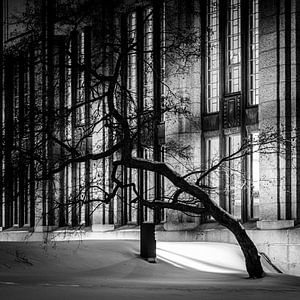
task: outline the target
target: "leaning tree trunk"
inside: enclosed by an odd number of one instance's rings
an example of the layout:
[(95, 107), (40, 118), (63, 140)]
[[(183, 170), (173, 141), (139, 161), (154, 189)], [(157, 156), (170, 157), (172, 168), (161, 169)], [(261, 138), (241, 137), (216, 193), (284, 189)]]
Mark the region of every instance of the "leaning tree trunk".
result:
[[(263, 277), (264, 273), (260, 260), (260, 256), (259, 255), (256, 247), (253, 242), (249, 237), (241, 223), (237, 220), (231, 215), (219, 206), (210, 198), (208, 194), (203, 191), (198, 187), (197, 196), (194, 194), (203, 204), (209, 214), (213, 216), (216, 221), (231, 231), (234, 235), (237, 241), (240, 246), (245, 258), (246, 268), (250, 278), (259, 278)], [(192, 190), (195, 190), (195, 185), (192, 185)]]
[[(214, 202), (207, 193), (202, 190), (198, 185), (188, 182), (187, 180), (166, 164), (162, 162), (158, 162), (137, 158), (129, 158), (131, 159), (120, 161), (115, 161), (114, 165), (122, 165), (133, 168), (152, 171), (164, 176), (170, 180), (176, 187), (198, 199), (204, 206), (208, 213), (214, 217), (216, 221), (231, 231), (237, 239), (245, 258), (246, 268), (250, 278), (259, 278), (263, 277), (264, 273), (256, 246), (254, 244), (247, 234), (241, 223)], [(194, 206), (194, 212), (197, 213), (199, 212), (198, 208)]]
[(264, 273), (260, 260), (260, 256), (259, 255), (256, 247), (253, 242), (249, 237), (245, 230), (239, 221), (238, 221), (233, 217), (221, 208), (213, 203), (213, 201), (209, 199), (205, 205), (208, 211), (215, 219), (219, 223), (227, 228), (233, 233), (239, 244), (243, 253), (245, 258), (246, 268), (250, 278), (259, 278), (263, 277)]

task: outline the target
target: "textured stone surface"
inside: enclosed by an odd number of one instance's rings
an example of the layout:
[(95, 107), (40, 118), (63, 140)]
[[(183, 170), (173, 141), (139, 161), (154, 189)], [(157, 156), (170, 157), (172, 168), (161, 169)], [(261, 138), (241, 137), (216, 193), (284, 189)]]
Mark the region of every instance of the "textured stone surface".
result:
[(93, 232), (102, 232), (107, 231), (114, 230), (115, 226), (112, 224), (93, 224), (91, 227)]
[[(252, 238), (259, 251), (263, 252), (271, 259), (272, 263), (285, 273), (300, 276), (300, 228), (292, 228), (294, 229), (271, 230), (254, 230), (256, 229), (247, 230), (248, 235)], [(6, 231), (0, 232), (0, 241), (22, 241), (26, 240), (31, 241), (62, 241), (81, 240), (79, 241), (90, 240), (103, 240), (114, 239), (135, 240), (139, 239), (139, 226), (130, 228), (126, 228), (103, 232), (82, 231), (68, 230), (58, 230), (46, 233), (38, 232), (31, 233), (27, 231)], [(173, 231), (157, 230), (155, 235), (157, 241), (183, 241), (190, 242), (194, 241), (213, 242), (237, 243), (232, 233), (228, 230), (215, 224), (211, 229), (197, 229), (193, 230)]]
[(273, 229), (284, 229), (294, 227), (294, 220), (284, 220), (268, 221), (262, 220), (257, 222), (257, 227), (260, 229), (266, 229), (264, 230)]

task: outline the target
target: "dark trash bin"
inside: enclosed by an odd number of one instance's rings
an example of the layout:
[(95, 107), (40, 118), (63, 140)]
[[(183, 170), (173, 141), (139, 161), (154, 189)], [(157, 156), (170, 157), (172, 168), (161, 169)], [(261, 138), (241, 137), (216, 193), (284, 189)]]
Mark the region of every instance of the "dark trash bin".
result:
[(156, 250), (155, 229), (155, 224), (153, 223), (143, 223), (141, 224), (140, 243), (140, 256), (150, 262), (156, 262)]

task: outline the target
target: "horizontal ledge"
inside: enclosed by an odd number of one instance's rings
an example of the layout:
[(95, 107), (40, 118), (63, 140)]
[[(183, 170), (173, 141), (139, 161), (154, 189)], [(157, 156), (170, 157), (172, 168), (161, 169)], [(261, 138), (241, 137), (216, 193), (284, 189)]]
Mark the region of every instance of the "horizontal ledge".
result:
[(295, 224), (294, 220), (276, 220), (272, 221), (260, 220), (262, 221), (257, 221), (257, 228), (262, 230), (283, 229), (290, 228), (295, 226)]

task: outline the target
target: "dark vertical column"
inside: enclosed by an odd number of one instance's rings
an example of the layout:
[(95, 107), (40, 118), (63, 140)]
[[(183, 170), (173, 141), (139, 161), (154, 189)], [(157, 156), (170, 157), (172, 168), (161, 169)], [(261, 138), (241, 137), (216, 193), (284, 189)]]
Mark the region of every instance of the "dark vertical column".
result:
[(24, 197), (24, 224), (29, 225), (29, 163), (28, 154), (30, 150), (29, 147), (29, 48), (28, 46), (24, 55), (24, 103), (23, 116), (24, 130), (23, 147), (25, 150), (25, 154), (26, 158), (23, 160), (23, 164), (24, 170), (23, 169), (24, 179), (24, 185), (23, 189)]
[(3, 32), (4, 25), (3, 14), (4, 14), (3, 7), (3, 3), (4, 2), (0, 1), (0, 227), (2, 227), (3, 223), (3, 170), (3, 162), (4, 158), (3, 147), (3, 111), (4, 107), (3, 102)]
[[(162, 116), (161, 113), (161, 50), (161, 21), (162, 5), (162, 1), (157, 0), (153, 0), (153, 71), (154, 79), (153, 83), (154, 93), (154, 113), (155, 117), (154, 124), (154, 161), (161, 161), (161, 145), (159, 144), (158, 131), (158, 126), (161, 121)], [(155, 199), (160, 200), (162, 195), (161, 194), (161, 176), (155, 173)], [(154, 209), (154, 219), (155, 223), (160, 223), (160, 209)]]
[[(91, 107), (90, 102), (91, 94), (90, 90), (91, 80), (91, 75), (90, 71), (91, 67), (91, 28), (87, 26), (84, 30), (84, 63), (85, 67), (84, 72), (84, 76), (85, 98), (85, 126), (86, 126), (85, 130), (90, 130), (90, 111)], [(85, 212), (85, 222), (86, 226), (89, 226), (91, 222), (91, 215), (92, 207), (90, 201), (90, 192), (91, 176), (91, 172), (90, 161), (85, 161), (85, 185), (86, 191), (85, 193), (87, 202)], [(89, 154), (91, 151), (92, 141), (90, 135), (86, 140), (86, 154)]]
[(194, 15), (194, 1), (186, 0), (182, 3), (184, 3), (184, 11), (186, 22), (186, 24), (187, 28), (191, 28), (192, 24), (193, 26), (192, 22)]
[[(66, 111), (65, 106), (66, 108), (65, 97), (66, 80), (65, 67), (65, 38), (61, 37), (58, 41), (59, 61), (59, 69), (58, 67), (59, 75), (59, 103), (60, 119), (59, 121), (60, 125), (60, 129), (59, 136), (61, 141), (65, 142), (66, 115)], [(59, 226), (65, 226), (66, 224), (67, 207), (66, 200), (65, 185), (68, 184), (65, 180), (66, 173), (64, 169), (60, 173), (59, 182), (60, 182), (59, 186), (60, 190), (59, 209)], [(65, 150), (62, 146), (60, 149), (60, 156), (63, 160), (65, 155)]]
[[(248, 183), (247, 192), (247, 200), (248, 218), (253, 218), (254, 216), (253, 194), (253, 189), (252, 185), (253, 181), (253, 149), (252, 147), (249, 157), (248, 155), (248, 159), (249, 163), (247, 165), (247, 179)], [(253, 139), (251, 135), (250, 140), (251, 144), (253, 143)]]
[(276, 100), (277, 118), (276, 123), (277, 129), (276, 127), (277, 135), (277, 190), (277, 219), (280, 220), (281, 218), (280, 195), (281, 178), (280, 163), (280, 151), (281, 151), (280, 147), (281, 125), (280, 102), (280, 82), (281, 78), (280, 57), (280, 34), (281, 34), (280, 30), (281, 8), (281, 1), (277, 0), (276, 3), (276, 59), (277, 66), (276, 77)]
[[(300, 96), (300, 53), (298, 50), (296, 53), (296, 83), (297, 81), (296, 88), (296, 156), (296, 183), (297, 181), (296, 194), (297, 201), (296, 210), (296, 216), (298, 223), (300, 220), (300, 100), (299, 102)], [(296, 43), (296, 49), (300, 49), (300, 2), (296, 1), (296, 15), (296, 31), (295, 29), (296, 37), (295, 41)]]
[[(46, 91), (47, 93), (47, 81), (46, 83), (47, 78), (46, 53), (47, 53), (46, 48), (47, 43), (46, 42), (46, 33), (47, 35), (46, 24), (47, 0), (42, 0), (41, 15), (42, 25), (41, 32), (42, 30), (41, 37), (42, 41), (41, 42), (41, 68), (42, 76), (41, 74), (42, 88), (42, 130), (43, 128), (41, 145), (43, 153), (42, 154), (42, 177), (45, 178), (47, 174), (47, 166), (46, 162), (47, 156), (47, 150), (46, 141), (47, 137), (46, 132), (46, 127), (47, 117), (46, 119), (47, 108), (46, 104), (47, 98)], [(42, 226), (46, 226), (47, 224), (46, 214), (47, 210), (47, 183), (46, 179), (43, 179), (42, 184)]]
[(32, 45), (30, 46), (29, 61), (29, 95), (30, 93), (29, 100), (29, 139), (30, 149), (31, 157), (30, 155), (29, 176), (29, 191), (30, 213), (30, 227), (35, 227), (35, 163), (33, 153), (34, 155), (35, 143), (35, 59), (34, 46)]
[[(102, 179), (102, 186), (103, 190), (102, 197), (105, 198), (106, 184), (106, 180), (108, 176), (106, 169), (107, 163), (109, 163), (109, 159), (105, 157), (102, 161), (102, 173), (101, 171)], [(104, 43), (102, 45), (102, 42), (100, 46), (101, 48), (101, 57), (102, 63), (100, 67), (103, 74), (106, 74), (107, 60), (107, 51), (106, 47)], [(105, 42), (105, 38), (107, 35), (107, 30), (106, 17), (105, 10), (102, 10), (101, 15), (101, 37)], [(103, 139), (102, 147), (102, 151), (106, 151), (105, 150), (107, 146), (107, 134), (109, 134), (109, 132), (108, 128), (104, 128), (102, 131), (102, 141)], [(100, 210), (101, 210), (100, 214), (102, 217), (102, 224), (105, 224), (105, 209), (106, 205), (101, 205)], [(106, 101), (102, 101), (102, 118), (107, 115), (106, 114)], [(101, 87), (102, 91), (104, 91), (105, 87)]]
[(292, 191), (291, 187), (292, 175), (292, 156), (291, 133), (292, 129), (291, 118), (291, 0), (285, 0), (285, 62), (285, 131), (286, 129), (285, 136), (287, 142), (285, 146), (286, 147), (285, 158), (286, 164), (285, 173), (286, 187), (285, 191), (286, 205), (286, 213), (285, 218), (289, 221), (292, 217), (292, 201), (291, 197)]
[[(47, 120), (47, 134), (53, 135), (54, 130), (54, 73), (54, 55), (53, 46), (54, 30), (55, 8), (55, 1), (51, 0), (47, 0), (47, 27), (46, 31), (47, 37), (47, 105), (48, 109)], [(48, 183), (47, 191), (48, 207), (48, 225), (54, 225), (55, 221), (54, 216), (54, 187), (53, 176), (49, 176)], [(53, 166), (53, 142), (47, 138), (48, 158), (48, 168), (47, 168), (50, 173)]]
[[(220, 160), (226, 155), (226, 143), (223, 126), (224, 110), (223, 100), (225, 93), (225, 62), (226, 46), (225, 48), (226, 42), (226, 31), (227, 25), (226, 27), (227, 16), (226, 1), (219, 0), (219, 28), (220, 48), (220, 52), (219, 56), (220, 62), (219, 93), (220, 95), (219, 116), (219, 138)], [(226, 196), (225, 192), (226, 186), (226, 176), (225, 171), (222, 167), (220, 170), (220, 206), (226, 210)]]
[[(201, 112), (201, 117), (205, 112), (205, 108), (206, 102), (205, 104), (206, 94), (206, 79), (207, 81), (206, 74), (206, 70), (207, 66), (206, 62), (207, 48), (206, 44), (207, 26), (207, 4), (206, 6), (207, 1), (200, 1), (200, 8), (201, 28), (201, 79), (201, 98), (202, 100), (200, 104)], [(201, 131), (202, 129), (202, 123), (201, 125)]]
[(18, 215), (19, 221), (19, 227), (24, 227), (25, 197), (24, 193), (25, 185), (25, 168), (23, 151), (24, 147), (24, 90), (24, 60), (25, 58), (22, 52), (19, 57), (19, 93), (18, 97), (19, 101), (19, 113), (18, 117), (19, 123), (19, 144), (20, 150), (18, 166), (18, 174), (15, 175), (19, 177), (19, 193), (18, 197), (16, 197), (19, 201), (19, 217)]
[[(105, 22), (109, 24), (108, 31), (109, 36), (110, 36), (112, 41), (114, 42), (114, 38), (117, 33), (116, 22), (116, 16), (114, 11), (112, 7), (109, 7), (106, 11), (106, 17)], [(109, 59), (108, 57), (109, 74), (113, 74), (116, 61), (115, 62), (116, 58), (111, 54), (115, 51), (110, 47), (107, 48), (108, 54)], [(114, 211), (115, 205), (114, 201), (110, 201), (108, 205), (108, 224), (113, 224), (114, 222)], [(108, 136), (108, 148), (112, 147), (114, 143), (114, 133), (112, 128), (108, 128), (109, 135)], [(108, 159), (108, 174), (112, 174), (113, 164), (112, 166), (113, 161), (113, 157), (111, 155)], [(113, 189), (113, 183), (111, 179), (109, 178), (108, 184), (109, 189), (109, 193), (112, 193)], [(118, 97), (117, 101), (121, 101)]]
[[(207, 48), (206, 44), (207, 26), (207, 21), (206, 17), (207, 9), (207, 0), (205, 1), (200, 1), (200, 7), (201, 29), (201, 80), (200, 78), (201, 82), (200, 81), (201, 87), (201, 92), (200, 115), (202, 120), (203, 120), (202, 116), (205, 114), (205, 110), (206, 88), (206, 79), (207, 81), (206, 70), (207, 66), (206, 62)], [(201, 121), (201, 129), (200, 127), (201, 133), (201, 167), (204, 171), (205, 168), (206, 162), (206, 148), (205, 141), (202, 128), (203, 128), (203, 125)], [(205, 221), (205, 215), (201, 216), (201, 222)]]
[(10, 56), (5, 56), (5, 79), (4, 83), (5, 87), (5, 147), (4, 151), (5, 159), (5, 174), (4, 178), (5, 198), (5, 228), (10, 228), (13, 224), (13, 172), (12, 159), (13, 137), (12, 131), (13, 125), (13, 73), (14, 59)]
[[(121, 75), (122, 95), (122, 100), (121, 98), (122, 106), (122, 114), (126, 119), (127, 113), (127, 86), (128, 68), (128, 64), (127, 60), (128, 56), (128, 40), (127, 15), (123, 14), (121, 18), (121, 51), (124, 58), (122, 61)], [(128, 209), (127, 211), (128, 205), (127, 188), (122, 190), (122, 196), (121, 211), (120, 216), (121, 214), (121, 224), (127, 224), (128, 220)], [(128, 172), (125, 166), (122, 170), (122, 180), (125, 185), (127, 181)]]
[[(71, 105), (73, 109), (76, 106), (77, 102), (78, 78), (78, 34), (75, 30), (71, 32)], [(73, 198), (72, 207), (72, 226), (78, 225), (78, 219), (76, 199), (77, 189), (77, 164), (72, 162), (72, 200)], [(71, 115), (72, 139), (72, 147), (75, 147), (77, 138), (75, 129), (76, 123), (76, 110), (73, 110)]]
[[(232, 200), (231, 202), (232, 196), (232, 191), (231, 187), (236, 183), (233, 180), (231, 171), (232, 173), (231, 167), (232, 167), (231, 163), (233, 162), (229, 161), (229, 169), (228, 173), (229, 173), (227, 177), (228, 177), (228, 199), (227, 208), (228, 212), (232, 213)], [(227, 143), (228, 143), (227, 147), (228, 151), (230, 154), (233, 152), (232, 145), (232, 137), (228, 137)]]
[[(106, 171), (106, 168), (108, 159), (104, 158), (102, 161), (102, 182), (103, 194), (103, 198), (105, 197), (106, 181), (108, 175)], [(103, 128), (102, 137), (103, 142), (102, 147), (102, 151), (105, 151), (106, 147), (106, 130), (104, 129)], [(105, 217), (106, 205), (103, 204), (101, 208), (102, 212), (102, 224), (105, 224)], [(106, 114), (106, 110), (105, 101), (103, 101), (102, 108), (103, 115), (102, 116), (103, 118)]]
[[(248, 37), (248, 23), (249, 15), (248, 17), (249, 5), (248, 0), (242, 0), (241, 3), (241, 89), (242, 93), (241, 98), (241, 145), (246, 142), (247, 135), (245, 118), (246, 120), (246, 108), (248, 100)], [(247, 204), (248, 197), (247, 190), (248, 186), (247, 181), (247, 156), (241, 157), (241, 184), (242, 188), (241, 193), (241, 218), (242, 222), (246, 222), (248, 218), (248, 202)]]
[[(143, 149), (141, 143), (142, 128), (141, 127), (141, 113), (144, 107), (144, 47), (144, 21), (143, 10), (140, 8), (138, 8), (136, 18), (137, 16), (137, 43), (136, 47), (137, 51), (137, 99), (138, 115), (137, 119), (138, 125), (138, 130), (137, 153), (137, 157), (143, 157)], [(140, 195), (144, 195), (144, 170), (138, 170), (138, 190)], [(138, 223), (141, 224), (144, 220), (143, 206), (139, 201), (138, 206)]]
[[(118, 34), (116, 30), (116, 16), (112, 7), (108, 7), (108, 8), (105, 12), (105, 16), (104, 23), (108, 24), (107, 31), (108, 36), (110, 37), (109, 40), (114, 42), (114, 37)], [(115, 51), (111, 47), (107, 46), (106, 50), (108, 69), (110, 74), (113, 74), (115, 66), (116, 61), (116, 57), (111, 54)], [(113, 187), (113, 183), (108, 174), (110, 174), (112, 173), (112, 168), (113, 158), (111, 155), (107, 160), (108, 173), (105, 178), (108, 178), (108, 192), (112, 194)], [(114, 208), (115, 206), (114, 201), (110, 201), (108, 205), (108, 209), (107, 224), (114, 224)], [(108, 143), (107, 145), (109, 149), (114, 145), (114, 135), (113, 128), (108, 127)], [(116, 97), (116, 101), (120, 102), (120, 99)], [(105, 215), (105, 209), (103, 214)]]

